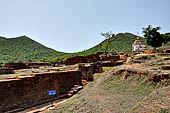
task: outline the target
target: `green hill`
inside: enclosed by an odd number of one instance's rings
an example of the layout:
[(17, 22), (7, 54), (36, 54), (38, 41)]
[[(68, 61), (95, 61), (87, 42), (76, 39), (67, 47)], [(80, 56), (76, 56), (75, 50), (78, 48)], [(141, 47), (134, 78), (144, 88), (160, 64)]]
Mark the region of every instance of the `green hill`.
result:
[[(109, 48), (109, 51), (112, 52), (117, 53), (131, 51), (132, 49), (132, 45), (136, 39), (137, 37), (136, 35), (129, 33), (120, 33), (116, 35), (116, 38), (112, 38), (109, 40), (112, 40), (111, 45)], [(107, 43), (107, 40), (104, 40), (104, 41), (97, 45), (89, 49), (78, 53), (80, 55), (85, 55), (92, 54), (98, 52), (105, 51), (104, 45)]]
[(0, 62), (4, 63), (7, 62), (19, 62), (38, 61), (43, 58), (45, 57), (49, 58), (50, 57), (54, 57), (62, 55), (63, 55), (66, 53), (58, 52), (50, 48), (48, 48), (37, 42), (25, 36), (19, 36), (21, 37), (13, 38), (8, 38), (0, 37)]
[[(105, 51), (104, 45), (107, 43), (107, 40), (105, 40), (99, 44), (87, 50), (81, 52), (75, 53), (69, 53), (59, 52), (54, 50), (50, 48), (48, 48), (37, 42), (31, 39), (26, 36), (19, 36), (21, 37), (14, 38), (10, 38), (0, 37), (0, 61), (1, 63), (12, 62), (26, 62), (33, 61), (31, 62), (38, 61), (46, 61), (55, 62), (60, 60), (64, 60), (71, 56), (83, 56), (96, 53), (96, 52), (100, 52)], [(136, 40), (137, 36), (130, 33), (120, 33), (116, 35), (116, 38), (112, 38), (109, 40), (112, 40), (111, 46), (109, 47), (109, 51), (112, 52), (117, 53), (122, 52), (131, 51), (133, 42)]]

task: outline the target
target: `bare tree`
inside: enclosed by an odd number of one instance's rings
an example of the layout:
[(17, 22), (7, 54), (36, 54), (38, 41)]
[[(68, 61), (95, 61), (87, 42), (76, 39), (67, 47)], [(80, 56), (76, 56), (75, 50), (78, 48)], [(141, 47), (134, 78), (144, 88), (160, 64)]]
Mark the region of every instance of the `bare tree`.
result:
[(106, 38), (106, 44), (104, 45), (105, 51), (107, 54), (109, 51), (109, 47), (111, 44), (112, 41), (114, 41), (110, 39), (115, 35), (111, 33), (113, 32), (110, 31), (109, 32), (103, 33), (100, 34)]

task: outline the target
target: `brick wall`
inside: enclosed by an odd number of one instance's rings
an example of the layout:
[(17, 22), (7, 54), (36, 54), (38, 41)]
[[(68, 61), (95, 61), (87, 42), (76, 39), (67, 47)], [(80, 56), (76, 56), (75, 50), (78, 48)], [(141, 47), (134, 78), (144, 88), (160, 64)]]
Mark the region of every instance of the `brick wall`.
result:
[(68, 58), (65, 62), (65, 65), (71, 65), (81, 63), (90, 63), (100, 61), (116, 61), (120, 59), (119, 55), (110, 55), (112, 56), (100, 55), (104, 53), (103, 52), (99, 52), (95, 54), (91, 54), (87, 56), (76, 56)]
[(32, 62), (34, 63), (30, 62), (32, 63), (7, 63), (3, 66), (5, 67), (12, 68), (15, 70), (22, 69), (37, 68), (38, 68), (42, 66), (51, 66), (51, 64), (49, 63), (42, 63)]
[(82, 56), (76, 56), (68, 58), (65, 62), (65, 65), (71, 65), (79, 63), (83, 63), (84, 61), (83, 62), (84, 57)]
[(3, 66), (5, 67), (12, 68), (15, 70), (22, 69), (26, 69), (27, 67), (28, 66), (24, 63), (7, 63)]
[(81, 79), (82, 75), (81, 71), (68, 71), (66, 72), (55, 72), (43, 73), (35, 74), (27, 76), (21, 76), (16, 79), (12, 79), (0, 81), (0, 113), (16, 109), (21, 109), (33, 106), (44, 103), (45, 102), (50, 101), (50, 97), (48, 95), (48, 91), (51, 90), (56, 90), (57, 93), (58, 94), (53, 97), (56, 98), (57, 98), (68, 91), (71, 88), (75, 85), (81, 85)]
[(92, 65), (79, 64), (78, 67), (79, 69), (82, 73), (82, 79), (90, 81), (94, 80), (93, 79), (93, 74), (95, 73), (94, 66)]
[(120, 56), (118, 55), (114, 55), (110, 56), (101, 56), (100, 59), (102, 61), (116, 61), (120, 59)]
[(12, 68), (4, 67), (0, 67), (0, 75), (3, 74), (14, 74), (14, 70)]
[(38, 68), (42, 66), (53, 66), (51, 64), (47, 62), (41, 63), (33, 62), (29, 62), (31, 63), (26, 63), (28, 69), (29, 68)]
[(120, 62), (116, 61), (118, 62), (103, 62), (102, 66), (105, 67), (111, 67), (121, 65), (123, 64), (123, 61), (118, 61)]

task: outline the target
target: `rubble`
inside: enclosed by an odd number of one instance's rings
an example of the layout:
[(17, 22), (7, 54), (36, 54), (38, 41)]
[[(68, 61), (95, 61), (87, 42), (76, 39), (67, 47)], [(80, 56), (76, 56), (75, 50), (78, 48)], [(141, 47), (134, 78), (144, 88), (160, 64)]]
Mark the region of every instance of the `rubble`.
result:
[(67, 97), (71, 97), (72, 96), (82, 89), (83, 89), (83, 86), (79, 85), (74, 85), (73, 89), (72, 87), (71, 90), (70, 89), (67, 93)]

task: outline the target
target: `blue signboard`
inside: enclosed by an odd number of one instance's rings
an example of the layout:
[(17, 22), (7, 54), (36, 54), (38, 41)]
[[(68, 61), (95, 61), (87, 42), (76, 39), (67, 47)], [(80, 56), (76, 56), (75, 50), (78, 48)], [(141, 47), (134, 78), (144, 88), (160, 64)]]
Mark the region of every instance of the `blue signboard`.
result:
[(48, 95), (56, 95), (56, 90), (50, 90), (52, 91), (48, 91)]

